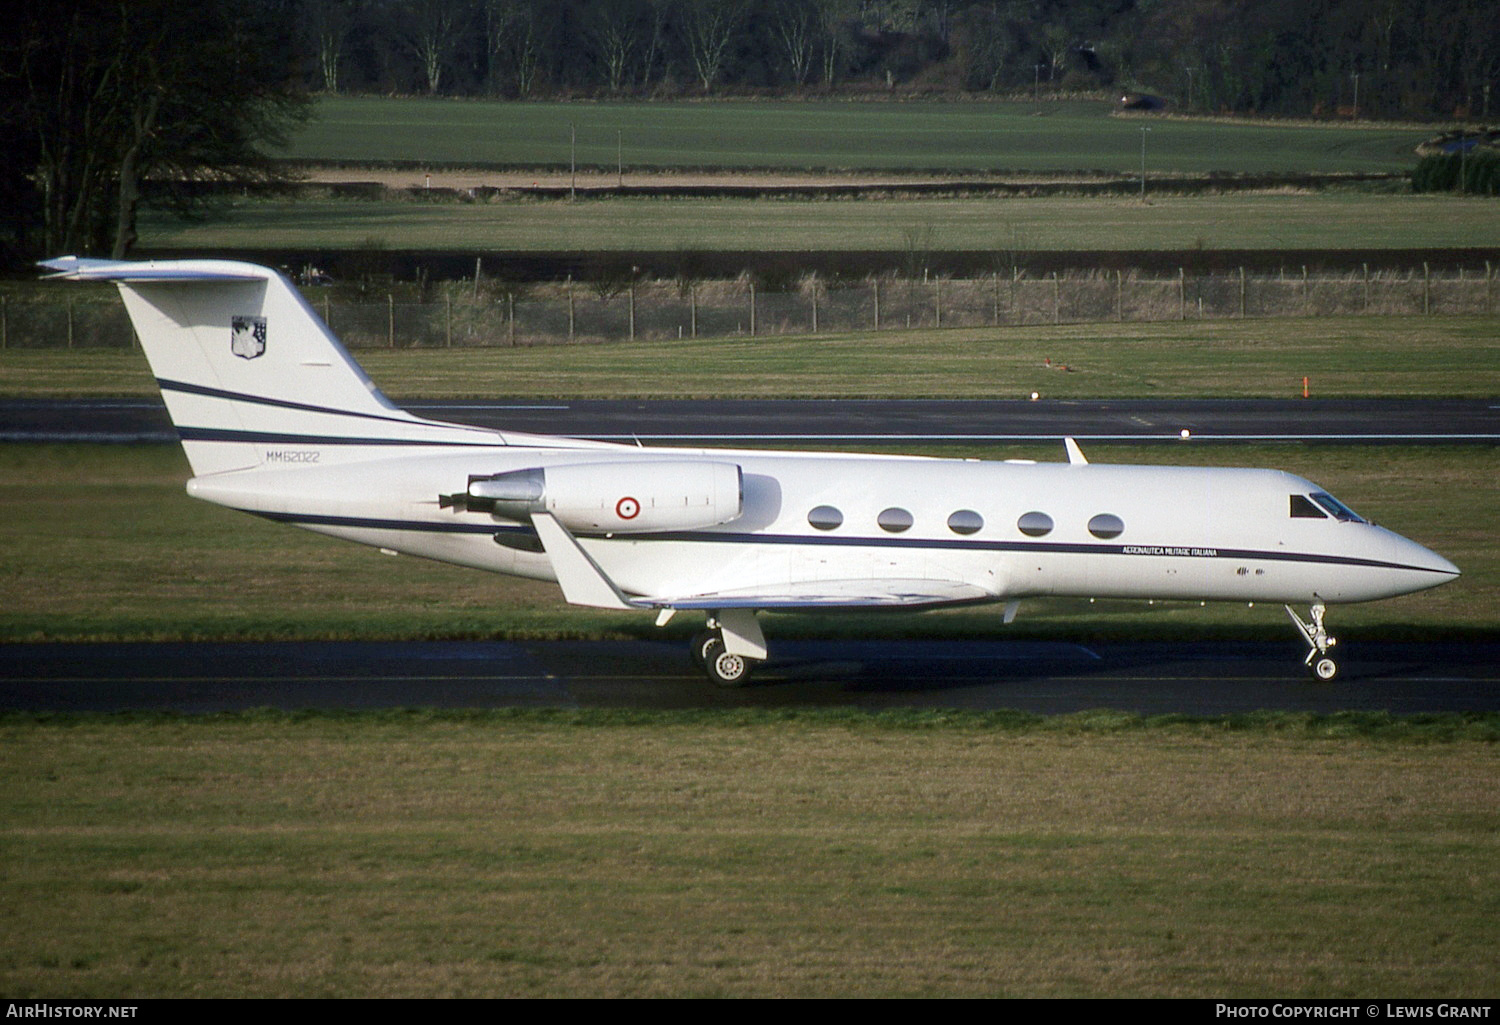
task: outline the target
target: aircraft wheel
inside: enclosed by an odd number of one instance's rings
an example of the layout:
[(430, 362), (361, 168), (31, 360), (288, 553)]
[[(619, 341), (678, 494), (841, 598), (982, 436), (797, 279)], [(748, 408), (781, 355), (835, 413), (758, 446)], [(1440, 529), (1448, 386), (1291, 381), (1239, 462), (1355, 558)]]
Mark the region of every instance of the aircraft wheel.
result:
[(711, 682), (721, 687), (734, 688), (744, 686), (748, 681), (751, 673), (752, 661), (742, 656), (729, 653), (724, 650), (722, 640), (715, 637), (705, 650), (704, 669)]
[(1317, 680), (1325, 682), (1331, 681), (1338, 675), (1339, 669), (1337, 662), (1331, 657), (1325, 655), (1317, 657), (1312, 663), (1310, 667), (1312, 674)]

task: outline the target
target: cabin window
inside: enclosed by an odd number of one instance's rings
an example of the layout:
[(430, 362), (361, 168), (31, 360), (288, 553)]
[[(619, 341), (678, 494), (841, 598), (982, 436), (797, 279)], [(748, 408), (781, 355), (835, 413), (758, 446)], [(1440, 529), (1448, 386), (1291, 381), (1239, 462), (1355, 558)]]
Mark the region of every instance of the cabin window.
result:
[(831, 506), (821, 505), (811, 510), (808, 515), (808, 522), (813, 528), (824, 531), (834, 530), (843, 524), (843, 516), (840, 510)]
[(1322, 519), (1327, 518), (1325, 513), (1306, 496), (1294, 493), (1290, 498), (1290, 518), (1299, 518)]
[(1363, 523), (1363, 519), (1342, 503), (1329, 494), (1320, 492), (1310, 494), (1310, 499), (1339, 521)]
[(1124, 530), (1124, 523), (1118, 516), (1111, 514), (1100, 514), (1093, 517), (1088, 524), (1088, 530), (1094, 536), (1101, 539), (1112, 539), (1121, 535)]
[(903, 532), (911, 527), (914, 521), (911, 513), (904, 509), (894, 507), (883, 510), (877, 517), (877, 522), (881, 529), (893, 533)]
[(959, 535), (973, 535), (982, 529), (984, 524), (983, 518), (976, 512), (969, 510), (958, 510), (951, 514), (947, 521), (948, 528)]
[(1018, 519), (1017, 526), (1022, 533), (1031, 537), (1041, 537), (1046, 535), (1054, 529), (1054, 523), (1051, 517), (1044, 513), (1036, 511), (1032, 511), (1024, 514)]

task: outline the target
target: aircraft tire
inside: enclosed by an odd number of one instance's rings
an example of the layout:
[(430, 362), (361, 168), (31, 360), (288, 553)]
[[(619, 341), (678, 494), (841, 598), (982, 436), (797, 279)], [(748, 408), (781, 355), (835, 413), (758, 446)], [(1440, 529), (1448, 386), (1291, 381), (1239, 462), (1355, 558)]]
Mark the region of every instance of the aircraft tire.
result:
[(1314, 678), (1322, 682), (1330, 682), (1336, 678), (1339, 672), (1339, 667), (1336, 661), (1331, 657), (1324, 655), (1314, 659), (1310, 666), (1310, 670)]
[(694, 666), (700, 670), (706, 670), (709, 658), (710, 644), (718, 643), (722, 648), (722, 641), (718, 633), (708, 630), (704, 630), (695, 634), (690, 642), (690, 657)]

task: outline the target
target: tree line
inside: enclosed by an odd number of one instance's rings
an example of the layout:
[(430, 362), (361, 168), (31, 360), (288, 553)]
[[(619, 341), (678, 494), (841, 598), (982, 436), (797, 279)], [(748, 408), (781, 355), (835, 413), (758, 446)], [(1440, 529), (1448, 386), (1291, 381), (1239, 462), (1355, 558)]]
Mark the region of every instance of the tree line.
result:
[(1488, 116), (1489, 89), (1500, 74), (1500, 22), (1489, 0), (668, 0), (303, 0), (300, 25), (312, 91), (516, 98), (607, 97), (663, 98), (734, 94), (785, 94), (837, 90), (1003, 93), (1112, 90), (1149, 93), (1191, 110), (1284, 115), (1402, 117)]

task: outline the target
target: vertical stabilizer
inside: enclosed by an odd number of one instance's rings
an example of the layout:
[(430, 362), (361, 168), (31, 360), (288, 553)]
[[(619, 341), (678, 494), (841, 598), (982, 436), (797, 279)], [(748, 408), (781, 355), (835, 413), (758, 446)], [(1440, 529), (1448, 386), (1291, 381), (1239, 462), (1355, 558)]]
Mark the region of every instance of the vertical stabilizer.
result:
[(494, 433), (422, 420), (400, 410), (384, 397), (296, 290), (280, 273), (250, 264), (207, 260), (123, 262), (68, 257), (44, 263), (64, 280), (107, 280), (116, 283), (196, 475), (260, 467), (293, 447), (329, 453), (325, 463), (356, 455), (367, 446), (402, 444), (498, 443)]

